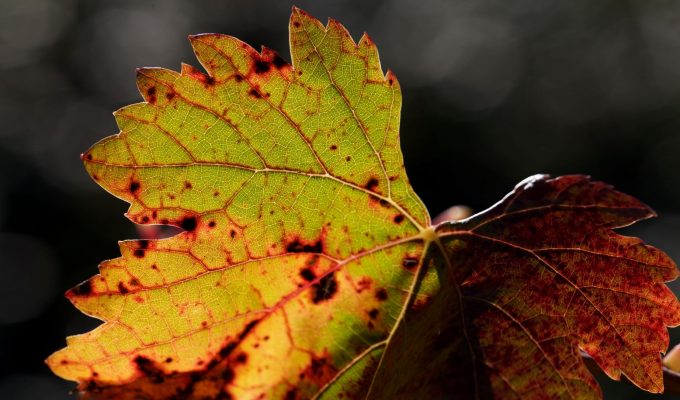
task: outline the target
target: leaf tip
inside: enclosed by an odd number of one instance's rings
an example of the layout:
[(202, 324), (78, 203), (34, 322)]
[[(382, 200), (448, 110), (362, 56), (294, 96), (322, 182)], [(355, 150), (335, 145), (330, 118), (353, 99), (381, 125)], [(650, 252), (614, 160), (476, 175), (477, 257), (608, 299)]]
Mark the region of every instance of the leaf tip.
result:
[(365, 31), (364, 31), (359, 41), (360, 45), (363, 44), (370, 47), (375, 46), (375, 42), (369, 34)]
[(385, 75), (385, 79), (388, 84), (389, 85), (395, 87), (400, 87), (397, 77), (391, 69), (387, 69), (387, 71)]
[(303, 24), (308, 23), (316, 24), (320, 28), (324, 28), (323, 24), (317, 19), (305, 11), (297, 7), (293, 7), (293, 8), (290, 20), (290, 25), (296, 28), (300, 28)]
[(85, 162), (92, 161), (93, 159), (93, 157), (90, 151), (89, 150), (85, 152), (80, 154), (80, 157), (81, 161)]
[(69, 290), (65, 293), (65, 297), (72, 302), (75, 298), (87, 296), (91, 294), (93, 290), (91, 280), (88, 279), (84, 281)]
[(292, 13), (298, 15), (309, 16), (309, 14), (305, 11), (295, 5), (293, 5), (292, 8)]
[(528, 177), (519, 182), (515, 187), (515, 189), (520, 189), (529, 187), (538, 181), (551, 179), (549, 174), (536, 174)]
[(234, 40), (241, 41), (228, 35), (213, 33), (201, 33), (197, 34), (190, 34), (186, 36), (191, 45), (195, 47), (195, 43), (202, 41), (211, 42), (220, 38), (228, 38)]

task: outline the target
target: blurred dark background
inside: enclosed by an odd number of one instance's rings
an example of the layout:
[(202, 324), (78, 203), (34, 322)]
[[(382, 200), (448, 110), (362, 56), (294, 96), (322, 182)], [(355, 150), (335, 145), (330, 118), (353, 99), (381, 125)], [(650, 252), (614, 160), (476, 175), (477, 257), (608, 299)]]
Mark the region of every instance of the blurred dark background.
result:
[[(379, 46), (383, 66), (394, 70), (403, 87), (402, 145), (411, 182), (434, 216), (452, 204), (465, 204), (478, 211), (494, 203), (524, 177), (536, 173), (583, 173), (611, 183), (653, 206), (661, 218), (643, 222), (624, 232), (637, 235), (680, 259), (680, 1), (573, 0), (422, 1), (388, 0), (384, 1), (300, 1), (296, 4), (323, 21), (330, 16), (344, 23), (356, 39), (366, 30)], [(160, 66), (177, 69), (181, 61), (197, 65), (186, 38), (189, 33), (217, 32), (235, 35), (258, 48), (262, 43), (277, 50), (288, 60), (287, 25), (291, 1), (188, 1), (1, 0), (0, 5), (0, 289), (0, 397), (4, 399), (66, 399), (73, 385), (52, 376), (42, 360), (65, 344), (63, 337), (92, 329), (98, 322), (80, 314), (63, 297), (63, 291), (96, 273), (99, 261), (119, 256), (116, 240), (140, 237), (134, 225), (122, 216), (127, 205), (103, 191), (87, 177), (78, 155), (100, 138), (118, 132), (111, 111), (142, 99), (135, 88), (135, 67)], [(658, 399), (672, 396), (647, 396), (625, 384), (605, 383), (605, 399)], [(680, 342), (680, 329), (672, 332), (672, 344)]]

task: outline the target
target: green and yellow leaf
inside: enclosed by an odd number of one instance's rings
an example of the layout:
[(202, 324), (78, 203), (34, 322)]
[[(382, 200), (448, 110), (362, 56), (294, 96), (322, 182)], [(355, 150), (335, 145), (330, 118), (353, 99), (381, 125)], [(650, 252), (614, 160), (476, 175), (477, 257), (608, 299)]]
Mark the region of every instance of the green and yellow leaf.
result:
[(138, 224), (176, 225), (184, 231), (168, 239), (122, 241), (121, 257), (100, 264), (100, 274), (70, 290), (66, 296), (82, 311), (105, 322), (93, 331), (66, 339), (69, 344), (46, 361), (57, 375), (76, 382), (87, 398), (305, 399), (316, 398), (423, 398), (457, 393), (465, 398), (598, 398), (599, 390), (580, 359), (579, 348), (591, 355), (608, 375), (616, 379), (623, 373), (644, 390), (662, 391), (660, 354), (668, 346), (667, 326), (680, 324), (680, 306), (663, 282), (677, 277), (675, 265), (661, 252), (610, 230), (653, 215), (651, 210), (636, 200), (578, 175), (553, 179), (541, 175), (526, 181), (494, 208), (463, 221), (432, 225), (427, 211), (407, 181), (399, 140), (401, 93), (395, 75), (382, 70), (375, 45), (366, 34), (356, 44), (343, 26), (331, 19), (327, 26), (295, 8), (290, 21), (291, 65), (269, 48), (259, 52), (231, 36), (208, 34), (189, 37), (197, 57), (206, 72), (184, 64), (180, 73), (160, 68), (139, 69), (137, 83), (145, 101), (115, 112), (120, 133), (100, 141), (82, 156), (88, 172), (104, 189), (131, 204), (127, 216)]

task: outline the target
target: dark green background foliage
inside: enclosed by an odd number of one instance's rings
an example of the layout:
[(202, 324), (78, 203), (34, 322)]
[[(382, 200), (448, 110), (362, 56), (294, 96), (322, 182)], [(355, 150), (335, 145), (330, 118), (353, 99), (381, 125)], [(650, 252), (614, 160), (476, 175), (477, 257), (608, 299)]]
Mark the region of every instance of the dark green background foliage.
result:
[[(478, 211), (497, 201), (520, 180), (533, 173), (587, 173), (645, 201), (658, 211), (662, 218), (644, 222), (626, 231), (640, 236), (680, 259), (680, 21), (679, 1), (572, 0), (552, 1), (389, 0), (385, 1), (300, 1), (296, 4), (322, 20), (330, 16), (344, 23), (356, 38), (367, 30), (379, 47), (384, 68), (391, 67), (402, 83), (404, 99), (402, 141), (409, 178), (434, 215), (453, 204), (466, 204)], [(116, 240), (141, 236), (121, 215), (127, 206), (104, 192), (88, 178), (77, 156), (98, 139), (117, 131), (110, 111), (141, 99), (136, 91), (134, 67), (160, 66), (178, 69), (180, 61), (196, 64), (186, 37), (189, 33), (216, 32), (232, 34), (256, 46), (267, 44), (288, 60), (287, 24), (291, 3), (287, 1), (178, 1), (4, 0), (0, 3), (0, 252), (0, 397), (14, 399), (64, 399), (72, 386), (52, 376), (42, 360), (64, 344), (64, 336), (89, 330), (98, 323), (80, 314), (61, 295), (66, 289), (94, 274), (99, 261), (118, 256)], [(652, 399), (624, 384), (606, 384), (606, 399)], [(680, 341), (680, 330), (672, 335), (674, 344)]]

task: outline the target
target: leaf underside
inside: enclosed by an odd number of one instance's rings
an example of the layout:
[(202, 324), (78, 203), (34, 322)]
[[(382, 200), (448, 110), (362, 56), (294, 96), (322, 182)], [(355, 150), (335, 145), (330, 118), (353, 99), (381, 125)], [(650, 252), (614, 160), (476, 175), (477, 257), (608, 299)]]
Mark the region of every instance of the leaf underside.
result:
[(647, 205), (584, 176), (530, 177), (493, 208), (463, 221), (431, 225), (429, 214), (407, 181), (399, 141), (401, 90), (393, 73), (383, 74), (375, 45), (366, 34), (356, 44), (342, 25), (331, 19), (326, 26), (297, 8), (290, 18), (291, 65), (269, 48), (259, 52), (231, 36), (208, 34), (189, 37), (206, 74), (185, 64), (180, 73), (160, 68), (139, 69), (137, 82), (145, 102), (125, 107), (115, 113), (120, 133), (100, 141), (82, 156), (88, 173), (106, 190), (131, 204), (127, 216), (138, 224), (176, 225), (185, 231), (169, 239), (121, 241), (121, 257), (101, 263), (99, 274), (66, 293), (77, 308), (105, 322), (90, 333), (67, 338), (68, 346), (46, 360), (56, 375), (77, 382), (85, 398), (329, 399), (341, 398), (447, 398), (453, 393), (462, 398), (599, 398), (599, 389), (579, 357), (579, 348), (591, 355), (609, 376), (617, 380), (622, 373), (644, 390), (662, 392), (660, 353), (668, 347), (667, 326), (680, 325), (680, 306), (664, 283), (678, 276), (674, 263), (662, 252), (611, 230), (654, 215)]

